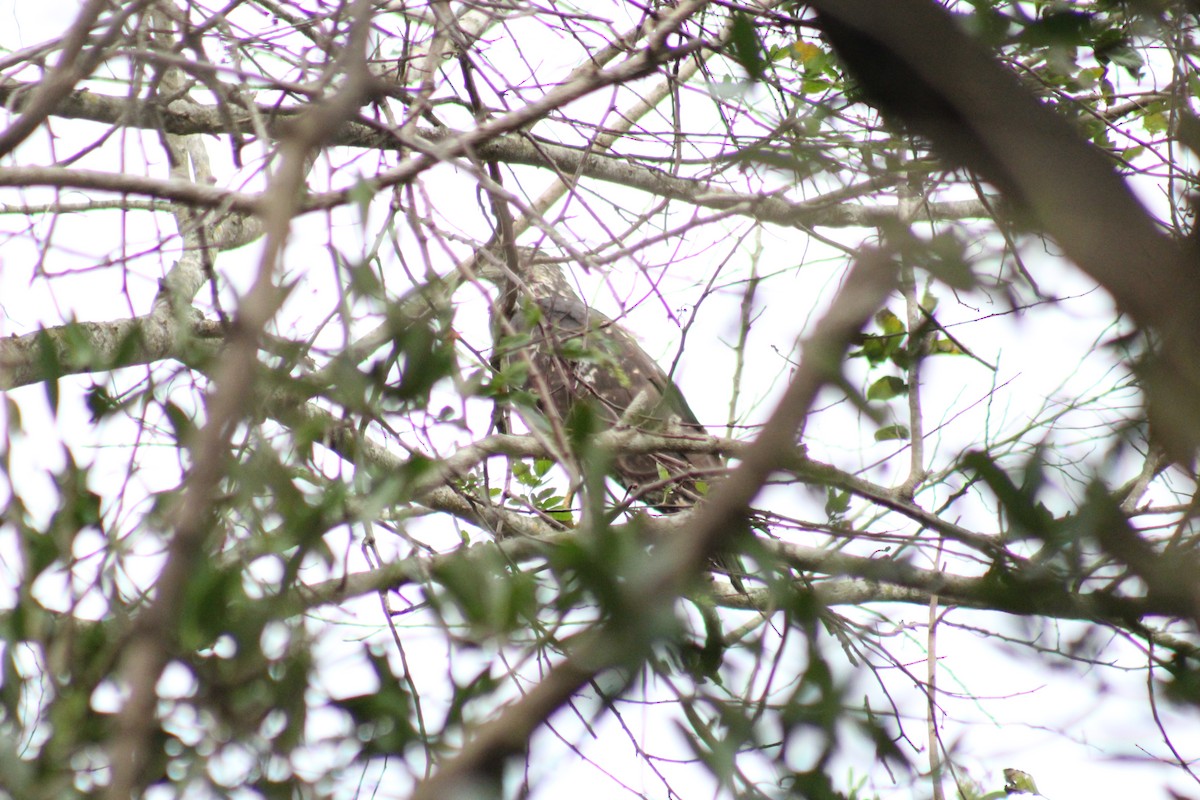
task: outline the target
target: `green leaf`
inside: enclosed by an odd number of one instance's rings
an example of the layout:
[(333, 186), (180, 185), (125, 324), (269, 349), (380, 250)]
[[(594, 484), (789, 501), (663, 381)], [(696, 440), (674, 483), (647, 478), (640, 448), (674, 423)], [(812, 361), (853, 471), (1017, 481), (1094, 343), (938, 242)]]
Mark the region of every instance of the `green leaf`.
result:
[(1031, 775), (1025, 772), (1015, 769), (1007, 768), (1003, 770), (1006, 782), (1005, 791), (1010, 794), (1019, 793), (1040, 794)]
[(105, 386), (98, 384), (93, 384), (88, 388), (85, 398), (85, 403), (90, 413), (92, 422), (97, 423), (117, 412), (120, 408), (120, 403), (113, 397)]
[(866, 394), (868, 400), (886, 401), (907, 393), (908, 389), (907, 383), (901, 378), (894, 376), (885, 376), (872, 383)]
[(39, 373), (43, 376), (43, 385), (52, 414), (57, 414), (59, 399), (58, 379), (63, 371), (58, 349), (55, 342), (54, 335), (43, 329), (38, 332), (37, 341), (38, 346), (35, 361)]
[(918, 251), (913, 254), (917, 265), (923, 268), (939, 280), (955, 289), (966, 291), (975, 287), (976, 281), (966, 251), (966, 245), (959, 237), (952, 233), (944, 233), (936, 235), (928, 241), (923, 253)]
[(1093, 52), (1097, 62), (1101, 65), (1112, 63), (1124, 68), (1127, 73), (1135, 79), (1140, 78), (1145, 62), (1140, 52), (1130, 45), (1130, 41), (1123, 32), (1117, 29), (1110, 29), (1097, 37), (1093, 43)]
[(965, 355), (965, 352), (954, 342), (950, 339), (939, 337), (932, 342), (930, 346), (930, 354)]
[(444, 606), (451, 605), (471, 628), (476, 637), (482, 639), (512, 632), (537, 612), (533, 578), (519, 571), (513, 571), (504, 556), (493, 548), (480, 548), (464, 552), (439, 562), (433, 572), (433, 577), (445, 589), (434, 598), (437, 605)]
[(1146, 151), (1145, 146), (1139, 145), (1126, 148), (1120, 152), (1120, 158), (1124, 161), (1129, 162), (1143, 155)]
[(861, 341), (861, 348), (849, 354), (849, 357), (864, 357), (874, 366), (888, 360), (895, 360), (902, 350), (907, 331), (903, 321), (889, 309), (885, 308), (875, 314), (875, 321), (883, 334), (866, 334)]
[(399, 380), (389, 383), (386, 394), (406, 406), (427, 406), (432, 389), (437, 382), (454, 374), (456, 363), (454, 337), (450, 335), (448, 327), (439, 320), (401, 323), (397, 320), (392, 356), (400, 368)]
[(237, 634), (238, 623), (245, 624), (245, 617), (231, 612), (233, 608), (244, 603), (245, 597), (241, 574), (238, 569), (221, 565), (215, 559), (201, 559), (188, 578), (183, 593), (183, 599), (178, 626), (178, 638), (181, 648), (196, 649), (209, 646), (223, 633)]
[(805, 78), (801, 84), (801, 90), (805, 95), (820, 94), (827, 91), (836, 85), (828, 79), (821, 77), (817, 78)]
[(1089, 89), (1098, 85), (1104, 78), (1106, 70), (1103, 67), (1081, 68), (1076, 74), (1076, 83), (1080, 89)]
[(854, 358), (859, 357), (866, 358), (872, 366), (882, 363), (887, 357), (886, 350), (888, 341), (886, 338), (877, 336), (864, 336), (861, 348), (850, 353), (848, 357)]
[(543, 321), (543, 315), (540, 307), (529, 298), (523, 298), (521, 310), (526, 329), (533, 329)]
[(173, 402), (167, 401), (164, 405), (163, 409), (171, 426), (176, 442), (183, 444), (187, 443), (196, 429), (196, 425), (189, 414)]
[(840, 491), (830, 486), (827, 490), (827, 500), (825, 506), (826, 514), (831, 518), (841, 517), (849, 509), (851, 498), (851, 494), (848, 490)]
[(1161, 133), (1166, 131), (1169, 126), (1167, 115), (1161, 111), (1149, 113), (1142, 117), (1142, 123), (1147, 132), (1152, 133)]
[(906, 426), (898, 424), (893, 424), (879, 429), (875, 432), (874, 437), (876, 442), (880, 442), (892, 440), (908, 440), (910, 437), (910, 431)]
[(360, 174), (357, 179), (347, 192), (347, 198), (358, 207), (360, 222), (365, 228), (368, 217), (369, 207), (376, 193), (375, 184)]
[(906, 327), (904, 322), (893, 312), (889, 308), (885, 308), (876, 313), (875, 320), (884, 334), (891, 336), (895, 336), (906, 332)]
[(753, 82), (760, 82), (765, 74), (766, 62), (757, 31), (749, 16), (741, 12), (733, 12), (729, 44), (730, 55), (745, 71), (748, 79)]
[(377, 272), (373, 269), (370, 261), (361, 262), (357, 261), (347, 265), (347, 271), (350, 278), (349, 287), (355, 295), (365, 298), (382, 298), (386, 292)]
[[(1176, 134), (1181, 142), (1194, 153), (1200, 153), (1200, 119), (1189, 113), (1182, 113), (1177, 118), (1177, 129)], [(1200, 80), (1196, 83), (1200, 88)]]
[(1042, 17), (1027, 24), (1022, 32), (1017, 37), (1018, 42), (1036, 47), (1055, 45), (1062, 47), (1075, 47), (1087, 44), (1092, 35), (1092, 15), (1084, 12), (1064, 10), (1046, 13)]
[(46, 536), (38, 534), (24, 537), (27, 578), (30, 581), (38, 576), (56, 561), (62, 553), (59, 546), (59, 537)]
[(1036, 498), (1044, 480), (1042, 470), (1044, 465), (1040, 451), (1032, 453), (1025, 465), (1020, 485), (989, 455), (981, 451), (971, 451), (963, 457), (964, 466), (976, 472), (989, 487), (1009, 517), (1009, 535), (1016, 537), (1032, 535), (1044, 541), (1054, 536), (1055, 516)]
[(512, 473), (517, 482), (528, 487), (535, 487), (539, 485), (540, 481), (538, 477), (533, 474), (527, 462), (520, 460), (516, 460), (511, 463)]

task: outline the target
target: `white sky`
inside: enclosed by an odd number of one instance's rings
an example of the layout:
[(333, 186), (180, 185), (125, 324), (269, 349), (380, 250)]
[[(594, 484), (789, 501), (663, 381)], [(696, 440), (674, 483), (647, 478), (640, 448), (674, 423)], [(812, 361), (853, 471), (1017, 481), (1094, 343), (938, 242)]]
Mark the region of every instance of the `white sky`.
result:
[[(956, 609), (939, 630), (939, 685), (963, 696), (944, 699), (943, 738), (956, 744), (955, 756), (988, 791), (1000, 787), (1005, 766), (1029, 771), (1053, 800), (1082, 796), (1167, 797), (1167, 787), (1195, 794), (1195, 786), (1170, 767), (1125, 759), (1167, 754), (1147, 709), (1145, 674), (1133, 648), (1109, 641), (1098, 655), (1118, 667), (1110, 670), (1034, 661), (1030, 654), (971, 631), (970, 627), (1017, 633), (1027, 621)], [(1046, 254), (1026, 253), (1044, 293), (1075, 298), (1022, 315), (989, 316), (1005, 309), (1004, 297), (974, 291), (958, 299), (940, 285), (938, 317), (982, 359), (1000, 367), (995, 375), (967, 358), (931, 358), (926, 367), (926, 420), (946, 426), (928, 441), (928, 457), (938, 467), (979, 438), (986, 425), (994, 432), (1020, 428), (1046, 404), (1077, 397), (1113, 381), (1113, 360), (1095, 344), (1110, 336), (1111, 303), (1072, 267)], [(126, 229), (88, 215), (58, 219), (54, 249), (41, 267), (64, 278), (49, 281), (33, 275), (38, 255), (20, 235), (0, 242), (0, 335), (20, 334), (70, 318), (106, 321), (148, 311), (163, 266), (152, 248), (174, 228), (169, 219), (135, 213)], [(26, 469), (13, 478), (23, 497), (52, 501), (46, 473), (60, 465), (65, 444), (80, 462), (97, 464), (97, 487), (126, 530), (138, 525), (150, 493), (175, 485), (179, 467), (171, 449), (138, 449), (139, 469), (128, 479), (131, 440), (132, 427), (115, 422), (92, 428), (79, 394), (91, 378), (62, 380), (63, 400), (56, 421), (49, 418), (40, 386), (12, 392), (30, 437), (11, 445)], [(842, 267), (827, 247), (807, 243), (798, 231), (763, 229), (760, 271), (777, 271), (802, 262), (805, 268), (764, 283), (746, 369), (750, 421), (762, 421), (782, 387), (783, 360), (836, 288)], [(718, 422), (727, 418), (740, 286), (706, 299), (675, 374), (700, 419)], [(331, 240), (348, 255), (364, 247), (355, 211), (336, 212), (332, 234), (319, 214), (297, 223), (286, 261), (290, 276), (303, 278), (276, 325), (281, 332), (311, 330), (314, 315), (335, 289), (327, 248)], [(630, 311), (624, 321), (662, 364), (672, 362), (681, 333), (667, 310), (683, 319), (696, 302), (709, 265), (733, 249), (727, 241), (686, 241), (683, 252), (703, 254), (676, 266), (661, 286), (665, 303), (652, 297)], [(373, 677), (357, 653), (363, 636), (387, 647), (376, 598), (366, 598), (342, 610), (325, 609), (319, 616), (340, 622), (323, 630), (318, 656), (327, 667), (318, 689), (340, 696), (369, 691)], [(896, 443), (873, 443), (873, 425), (842, 403), (814, 416), (805, 435), (813, 456), (853, 471), (896, 452)], [(627, 785), (662, 798), (663, 787), (635, 758), (628, 740), (608, 717), (590, 738), (569, 710), (556, 717), (556, 728)], [(618, 787), (542, 732), (532, 773), (545, 775), (542, 797), (568, 792), (578, 800), (619, 796)], [(34, 4), (0, 0), (0, 44), (11, 47), (52, 38), (73, 18), (79, 4), (47, 0)], [(888, 645), (907, 655), (914, 674), (924, 676), (925, 608), (878, 606), (849, 614), (895, 632)], [(426, 619), (414, 618), (404, 628), (418, 686), (434, 687), (446, 671), (445, 647)], [(451, 222), (474, 236), (485, 235), (470, 177), (443, 166), (427, 182), (461, 214)], [(669, 714), (658, 707), (622, 708), (641, 743), (661, 755), (686, 758)], [(1103, 464), (1104, 453), (1086, 426), (1115, 415), (1103, 407), (1071, 416), (1080, 427), (1055, 437), (1052, 453), (1085, 466)], [(596, 276), (578, 275), (594, 304), (614, 317), (624, 312), (616, 298), (642, 298), (646, 280), (628, 263), (616, 271), (609, 289)], [(888, 799), (927, 796), (924, 786), (891, 788), (869, 752), (849, 750), (833, 769), (837, 781), (868, 772), (879, 795)], [(112, 166), (119, 144), (133, 163), (148, 158), (163, 175), (166, 162), (152, 137), (129, 132), (88, 158), (87, 164)], [(1195, 713), (1163, 706), (1158, 708), (1175, 744), (1186, 757), (1200, 757), (1200, 732)], [(772, 507), (802, 517), (823, 519), (823, 496), (788, 487), (770, 492)], [(919, 744), (925, 738), (921, 695), (900, 675), (888, 683), (909, 718), (905, 731)], [(460, 334), (486, 348), (485, 307), (469, 288), (461, 292)], [(249, 282), (258, 252), (255, 245), (221, 257), (218, 267), (234, 288)], [(887, 707), (871, 677), (844, 669), (852, 701), (870, 693), (872, 709)], [(1046, 647), (1057, 648), (1081, 635), (1079, 624), (1048, 622), (1040, 631)], [(60, 153), (97, 130), (93, 126), (56, 121)], [(981, 506), (962, 502), (960, 523), (989, 532), (994, 516)], [(13, 547), (11, 536), (0, 533), (0, 605), (14, 601), (3, 549)], [(747, 240), (730, 259), (730, 277), (745, 277), (754, 240)], [(131, 259), (126, 268), (74, 271), (142, 248), (150, 255)], [(436, 519), (413, 529), (449, 545), (457, 534)], [(334, 541), (353, 569), (364, 569), (356, 544)], [(459, 655), (454, 667), (466, 673), (495, 654)], [(347, 755), (332, 744), (313, 757), (313, 764), (336, 763)], [(4, 189), (0, 202), (33, 201), (47, 194)], [(38, 592), (50, 606), (63, 590), (48, 579)], [(385, 796), (403, 796), (394, 773), (381, 778)], [(29, 219), (0, 216), (0, 231), (19, 231)], [(313, 724), (329, 736), (338, 730), (338, 721), (326, 714)], [(19, 150), (22, 159), (36, 161), (44, 136)], [(599, 234), (579, 218), (570, 229), (583, 240)], [(874, 469), (876, 481), (900, 480), (896, 467)], [(525, 170), (532, 195), (550, 176)], [(992, 404), (977, 404), (993, 383), (1005, 386)], [(1047, 498), (1056, 514), (1070, 508), (1070, 497)], [(208, 141), (214, 162), (226, 162), (228, 151)], [(649, 200), (629, 191), (629, 208), (645, 208)], [(664, 765), (663, 771), (696, 775), (696, 767)], [(373, 209), (372, 225), (384, 216), (386, 196)], [(237, 775), (239, 765), (233, 753), (224, 768)], [(102, 613), (98, 604), (84, 604), (80, 613)], [(180, 405), (198, 399), (181, 387)], [(86, 560), (75, 586), (87, 586)], [(444, 447), (456, 441), (451, 431), (441, 431)], [(218, 173), (239, 184), (227, 163)], [(832, 641), (828, 657), (845, 665)], [(146, 552), (147, 577), (158, 555)], [(857, 232), (837, 231), (837, 239), (852, 240)], [(695, 796), (709, 796), (702, 780)], [(1111, 486), (1129, 475), (1112, 474)]]

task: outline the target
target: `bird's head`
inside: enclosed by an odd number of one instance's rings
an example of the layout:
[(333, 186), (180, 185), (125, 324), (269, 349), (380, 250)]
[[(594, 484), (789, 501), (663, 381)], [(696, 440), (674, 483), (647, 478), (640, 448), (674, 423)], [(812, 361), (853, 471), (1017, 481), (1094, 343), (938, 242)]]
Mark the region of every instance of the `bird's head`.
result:
[(478, 277), (499, 287), (504, 287), (514, 282), (523, 290), (528, 291), (533, 297), (543, 297), (558, 294), (574, 295), (559, 263), (534, 247), (516, 246), (517, 262), (514, 270), (508, 261), (506, 251), (482, 250), (476, 262), (475, 271)]

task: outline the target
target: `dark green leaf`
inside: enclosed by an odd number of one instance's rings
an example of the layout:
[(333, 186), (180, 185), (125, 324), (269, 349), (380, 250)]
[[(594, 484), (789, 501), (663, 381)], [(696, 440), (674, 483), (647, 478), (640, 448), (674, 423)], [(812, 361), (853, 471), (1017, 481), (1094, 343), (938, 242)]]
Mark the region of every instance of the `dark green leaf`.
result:
[(41, 376), (48, 403), (52, 414), (57, 414), (59, 398), (58, 378), (62, 375), (63, 370), (58, 351), (53, 334), (44, 330), (38, 332), (37, 340), (36, 367)]
[(176, 443), (185, 444), (189, 442), (196, 429), (195, 423), (187, 413), (173, 402), (168, 401), (164, 404), (163, 409), (172, 428)]
[(120, 407), (119, 403), (112, 396), (104, 385), (94, 384), (88, 388), (85, 398), (85, 403), (89, 411), (92, 423), (97, 423), (116, 412)]
[(535, 613), (534, 585), (531, 577), (518, 570), (513, 570), (505, 558), (494, 548), (478, 548), (443, 560), (438, 565), (433, 575), (444, 591), (437, 596), (436, 602), (446, 610), (448, 603), (472, 630), (477, 638), (485, 638), (510, 632)]
[(850, 505), (851, 495), (850, 491), (840, 491), (830, 486), (827, 490), (827, 500), (825, 506), (826, 514), (831, 518), (840, 517), (847, 511)]
[(1000, 467), (992, 457), (982, 451), (970, 451), (963, 459), (964, 466), (976, 472), (992, 491), (1007, 514), (1009, 525), (1009, 535), (1018, 538), (1031, 535), (1043, 540), (1051, 537), (1051, 528), (1055, 521), (1053, 516), (1036, 497), (1043, 482), (1042, 469), (1043, 464), (1040, 452), (1035, 452), (1029, 459), (1020, 485), (1014, 482), (1008, 473)]
[(1062, 47), (1077, 47), (1087, 44), (1093, 35), (1091, 15), (1084, 12), (1063, 10), (1044, 14), (1041, 18), (1026, 23), (1023, 30), (1016, 38), (1018, 42), (1035, 47), (1057, 46)]
[(732, 16), (729, 49), (731, 57), (745, 70), (748, 79), (753, 82), (760, 82), (765, 75), (766, 62), (756, 28), (749, 16), (742, 12), (736, 10)]
[(379, 688), (375, 692), (334, 701), (334, 705), (347, 711), (357, 726), (357, 735), (368, 754), (400, 754), (408, 744), (418, 740), (418, 732), (413, 723), (412, 701), (403, 683), (392, 672), (386, 658), (367, 651), (366, 655), (376, 674)]
[(939, 280), (953, 288), (966, 291), (975, 287), (976, 282), (966, 250), (966, 244), (953, 233), (942, 233), (934, 236), (926, 243), (924, 248), (916, 247), (910, 251), (916, 265), (922, 267)]

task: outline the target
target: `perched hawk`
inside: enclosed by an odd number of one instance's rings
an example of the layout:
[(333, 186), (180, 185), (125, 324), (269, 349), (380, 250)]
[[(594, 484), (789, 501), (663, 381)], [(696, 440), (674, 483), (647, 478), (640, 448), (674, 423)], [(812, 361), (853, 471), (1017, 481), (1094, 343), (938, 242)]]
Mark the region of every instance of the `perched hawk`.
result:
[[(511, 285), (515, 276), (518, 294), (507, 319), (513, 330), (531, 336), (524, 348), (547, 396), (538, 396), (543, 408), (564, 418), (575, 402), (589, 401), (602, 422), (612, 426), (619, 422), (651, 434), (670, 436), (707, 435), (675, 384), (630, 335), (609, 318), (586, 305), (571, 287), (558, 265), (531, 248), (517, 248), (520, 256), (517, 274), (511, 277), (499, 257), (485, 257), (478, 275), (500, 287)], [(667, 514), (688, 509), (704, 496), (708, 484), (723, 474), (723, 462), (713, 453), (667, 453), (620, 455), (614, 461), (614, 478), (637, 500)], [(735, 558), (722, 556), (717, 563), (738, 590), (743, 591)], [(531, 377), (527, 387), (539, 395), (539, 380)]]

